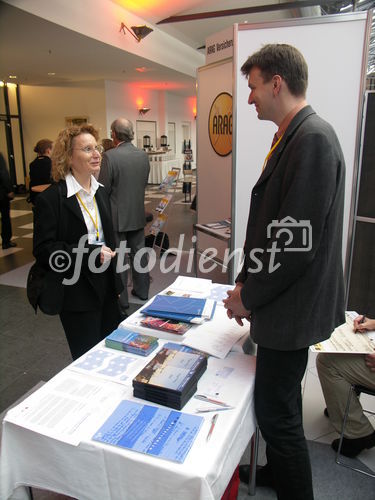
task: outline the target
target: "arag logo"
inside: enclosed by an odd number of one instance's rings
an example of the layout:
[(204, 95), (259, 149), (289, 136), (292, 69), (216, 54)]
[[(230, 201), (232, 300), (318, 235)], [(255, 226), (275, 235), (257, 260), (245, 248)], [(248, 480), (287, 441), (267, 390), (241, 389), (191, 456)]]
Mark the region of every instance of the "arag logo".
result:
[(232, 151), (232, 97), (228, 92), (223, 92), (218, 95), (213, 102), (210, 110), (208, 127), (209, 129), (209, 136), (211, 144), (216, 153), (221, 156), (228, 156)]

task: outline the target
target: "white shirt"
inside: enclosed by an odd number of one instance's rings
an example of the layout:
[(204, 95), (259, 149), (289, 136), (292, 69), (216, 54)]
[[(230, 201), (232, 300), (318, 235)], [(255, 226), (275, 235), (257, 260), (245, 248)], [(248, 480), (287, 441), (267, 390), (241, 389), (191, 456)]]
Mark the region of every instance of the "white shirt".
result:
[[(104, 235), (99, 210), (97, 206), (97, 212), (95, 211), (94, 198), (97, 190), (102, 184), (98, 183), (94, 176), (91, 175), (91, 182), (90, 193), (87, 192), (79, 183), (70, 172), (65, 178), (67, 187), (67, 198), (79, 194), (82, 201), (91, 215), (91, 218), (77, 197), (78, 202), (88, 231), (88, 244), (102, 245), (105, 244)], [(96, 221), (96, 212), (97, 214), (97, 221), (99, 233), (99, 242), (96, 238), (96, 229), (93, 221)]]

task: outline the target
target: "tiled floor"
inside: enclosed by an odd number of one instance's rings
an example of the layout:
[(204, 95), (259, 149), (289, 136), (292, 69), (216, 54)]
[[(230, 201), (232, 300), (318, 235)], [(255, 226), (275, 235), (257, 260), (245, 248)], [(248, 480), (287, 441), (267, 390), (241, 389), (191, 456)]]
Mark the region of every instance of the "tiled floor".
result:
[[(28, 269), (33, 261), (32, 252), (32, 210), (23, 197), (17, 197), (12, 203), (12, 222), (14, 237), (17, 247), (7, 250), (0, 250), (0, 339), (1, 343), (0, 358), (0, 413), (34, 386), (42, 381), (46, 381), (72, 361), (58, 317), (45, 316), (39, 312), (36, 316), (27, 301), (25, 288)], [(307, 439), (323, 443), (330, 443), (337, 435), (323, 413), (325, 405), (315, 366), (315, 355), (310, 353), (309, 362), (303, 385), (304, 425)], [(190, 203), (185, 203), (180, 184), (167, 208), (168, 220), (164, 229), (169, 235), (171, 246), (177, 246), (180, 234), (185, 234), (184, 250), (189, 250), (191, 245), (192, 225), (195, 220), (195, 213), (190, 208)], [(152, 279), (150, 295), (153, 295), (173, 281), (177, 275), (172, 272), (164, 275), (156, 270), (151, 273)], [(154, 214), (160, 199), (157, 186), (149, 186), (146, 198), (146, 210)], [(375, 471), (375, 449), (361, 453), (359, 459)], [(34, 498), (40, 500), (59, 499), (63, 496), (44, 492), (34, 492)], [(365, 398), (365, 407), (371, 407), (375, 411), (375, 398)], [(132, 303), (130, 312), (136, 310), (142, 302), (131, 296)], [(259, 499), (275, 497), (263, 495), (260, 489), (255, 498)], [(238, 498), (247, 498), (246, 489), (242, 488)], [(264, 451), (260, 452), (259, 463), (265, 463)], [(226, 275), (222, 275), (216, 280), (225, 282)]]

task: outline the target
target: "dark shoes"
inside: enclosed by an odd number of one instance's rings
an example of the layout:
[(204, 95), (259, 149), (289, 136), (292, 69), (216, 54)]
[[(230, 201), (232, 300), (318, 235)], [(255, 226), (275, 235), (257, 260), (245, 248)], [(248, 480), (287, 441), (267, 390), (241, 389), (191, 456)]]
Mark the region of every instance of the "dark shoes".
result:
[[(353, 458), (357, 456), (359, 453), (365, 449), (369, 449), (375, 446), (375, 430), (373, 433), (367, 436), (355, 439), (349, 439), (344, 437), (343, 440), (341, 450), (341, 454), (347, 457)], [(339, 439), (335, 439), (331, 444), (331, 447), (337, 452), (339, 445)]]
[(148, 300), (148, 299), (147, 295), (146, 297), (143, 297), (137, 294), (133, 288), (131, 291), (131, 293), (132, 295), (139, 298), (139, 299), (144, 301)]
[(7, 249), (12, 248), (17, 246), (18, 245), (14, 242), (10, 241), (8, 242), (3, 242), (2, 245), (2, 249)]
[[(271, 471), (269, 466), (265, 465), (266, 466), (257, 466), (256, 475), (256, 487), (267, 487), (275, 489), (275, 486)], [(250, 469), (250, 465), (239, 465), (239, 473), (240, 481), (247, 484), (249, 483)]]

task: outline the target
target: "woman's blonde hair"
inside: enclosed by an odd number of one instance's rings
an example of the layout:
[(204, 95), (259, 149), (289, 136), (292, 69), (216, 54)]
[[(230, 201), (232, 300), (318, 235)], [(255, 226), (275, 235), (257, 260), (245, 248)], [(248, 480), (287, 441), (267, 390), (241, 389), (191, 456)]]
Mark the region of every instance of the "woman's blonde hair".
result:
[(83, 125), (67, 127), (60, 132), (54, 144), (51, 156), (52, 164), (51, 175), (53, 180), (57, 182), (64, 179), (71, 169), (71, 159), (74, 139), (79, 135), (87, 133), (91, 135), (98, 141), (99, 137), (98, 131), (92, 124), (81, 124)]

